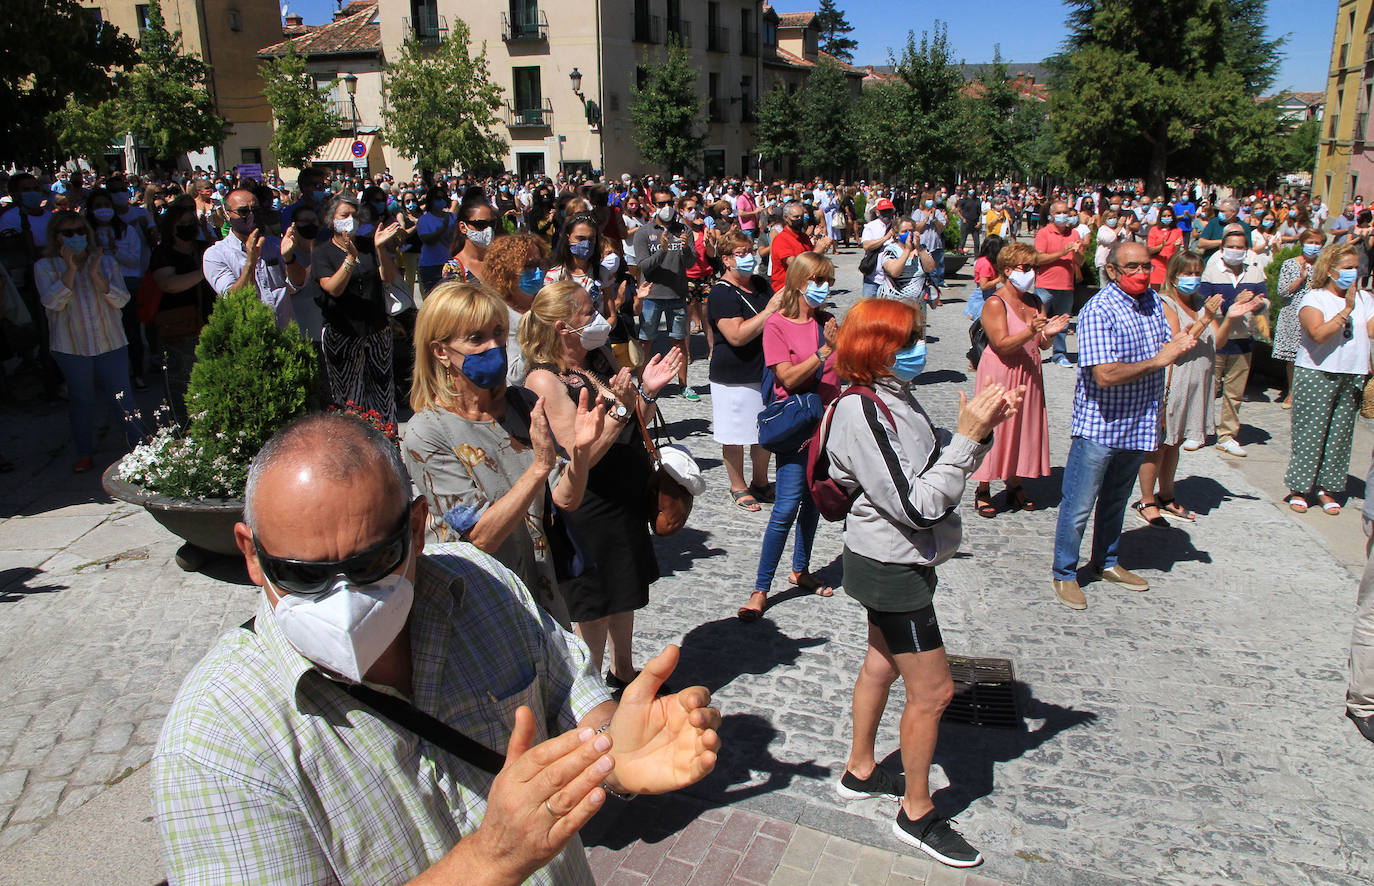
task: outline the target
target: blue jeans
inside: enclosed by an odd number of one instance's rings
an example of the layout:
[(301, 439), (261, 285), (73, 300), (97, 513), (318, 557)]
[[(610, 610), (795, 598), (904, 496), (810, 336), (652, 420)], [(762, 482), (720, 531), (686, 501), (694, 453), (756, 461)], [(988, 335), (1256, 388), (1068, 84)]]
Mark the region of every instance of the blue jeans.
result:
[(429, 291), (439, 284), (442, 278), (443, 265), (420, 265), (418, 268), (418, 276), (421, 287), (422, 295), (428, 295)]
[(876, 282), (871, 282), (865, 281), (862, 285), (861, 298), (867, 298), (876, 297), (879, 289), (879, 284)]
[[(94, 450), (93, 413), (96, 401), (96, 386), (97, 380), (115, 413), (123, 413), (126, 439), (131, 447), (139, 442), (142, 436), (138, 423), (131, 415), (138, 408), (130, 385), (128, 351), (127, 346), (95, 356), (80, 356), (52, 351), (52, 355), (67, 383), (69, 420), (78, 457), (90, 457)], [(123, 395), (120, 401), (115, 400), (116, 395)]]
[(790, 528), (796, 523), (792, 569), (800, 573), (808, 571), (810, 553), (818, 523), (819, 513), (805, 485), (806, 456), (804, 452), (776, 455), (775, 484), (775, 499), (761, 549), (755, 590), (766, 592), (770, 589)]
[(986, 294), (984, 290), (975, 286), (970, 292), (964, 313), (972, 321), (979, 320), (986, 300)]
[(942, 289), (945, 287), (945, 279), (944, 260), (945, 250), (943, 245), (930, 252), (934, 261), (934, 266), (928, 277), (928, 281), (937, 288)]
[[(1052, 317), (1072, 313), (1074, 291), (1070, 289), (1045, 289), (1037, 287), (1036, 294), (1045, 306), (1048, 316)], [(1067, 356), (1066, 347), (1066, 332), (1061, 332), (1055, 335), (1053, 342), (1052, 357)]]
[(1102, 570), (1117, 565), (1117, 552), (1127, 501), (1138, 477), (1138, 470), (1146, 454), (1139, 450), (1115, 449), (1076, 435), (1072, 440), (1064, 474), (1054, 545), (1053, 578), (1061, 580), (1076, 580), (1081, 545), (1088, 518), (1096, 506), (1091, 564)]
[(642, 342), (652, 342), (657, 335), (661, 319), (667, 328), (670, 339), (680, 342), (687, 337), (687, 329), (686, 300), (681, 298), (675, 299), (645, 299), (642, 306), (641, 323), (638, 335)]

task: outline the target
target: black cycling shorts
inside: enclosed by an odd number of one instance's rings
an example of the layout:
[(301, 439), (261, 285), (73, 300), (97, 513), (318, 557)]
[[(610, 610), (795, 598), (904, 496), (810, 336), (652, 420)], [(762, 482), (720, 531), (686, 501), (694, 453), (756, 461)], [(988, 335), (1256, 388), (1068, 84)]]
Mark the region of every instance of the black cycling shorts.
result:
[(933, 604), (918, 609), (902, 612), (885, 612), (866, 607), (868, 622), (879, 630), (891, 654), (924, 652), (942, 648), (943, 642)]

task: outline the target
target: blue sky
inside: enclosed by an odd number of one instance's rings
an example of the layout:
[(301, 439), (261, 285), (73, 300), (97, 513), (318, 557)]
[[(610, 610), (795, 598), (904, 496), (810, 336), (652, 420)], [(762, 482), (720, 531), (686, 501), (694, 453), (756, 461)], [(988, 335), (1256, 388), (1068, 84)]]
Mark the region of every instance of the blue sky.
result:
[[(973, 63), (991, 60), (994, 44), (1000, 44), (1003, 57), (1010, 62), (1037, 62), (1056, 51), (1064, 36), (1065, 6), (1058, 0), (986, 0), (980, 3), (946, 3), (938, 13), (927, 13), (899, 0), (839, 0), (838, 4), (856, 30), (850, 35), (860, 43), (854, 61), (859, 64), (886, 64), (889, 48), (898, 48), (909, 29), (919, 33), (930, 29), (937, 16), (947, 22), (954, 58)], [(1267, 25), (1271, 36), (1288, 35), (1287, 54), (1280, 67), (1275, 87), (1309, 91), (1324, 91), (1337, 5), (1336, 0), (1269, 0)], [(335, 7), (334, 0), (290, 0), (290, 9), (301, 14), (308, 25), (327, 22)], [(775, 8), (783, 12), (814, 10), (818, 4), (809, 0), (772, 0)]]

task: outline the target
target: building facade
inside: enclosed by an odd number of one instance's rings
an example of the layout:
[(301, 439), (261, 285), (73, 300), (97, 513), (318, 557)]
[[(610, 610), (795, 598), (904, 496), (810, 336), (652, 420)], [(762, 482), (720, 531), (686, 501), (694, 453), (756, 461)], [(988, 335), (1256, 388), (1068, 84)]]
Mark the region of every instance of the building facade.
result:
[[(212, 72), (208, 84), (218, 112), (229, 124), (225, 139), (220, 145), (207, 146), (207, 151), (192, 159), (193, 165), (209, 165), (228, 170), (242, 163), (260, 163), (264, 169), (276, 165), (268, 147), (272, 133), (271, 110), (263, 95), (257, 55), (259, 48), (281, 40), (281, 20), (278, 0), (161, 0), (160, 6), (166, 27), (170, 32), (181, 31), (183, 49), (199, 55)], [(149, 3), (132, 0), (80, 0), (81, 4), (136, 40), (147, 24)]]
[(1370, 112), (1374, 104), (1374, 23), (1371, 19), (1374, 0), (1340, 0), (1333, 36), (1331, 61), (1325, 97), (1317, 159), (1312, 191), (1332, 207), (1342, 206), (1360, 195), (1368, 206), (1374, 198), (1374, 135), (1370, 129)]

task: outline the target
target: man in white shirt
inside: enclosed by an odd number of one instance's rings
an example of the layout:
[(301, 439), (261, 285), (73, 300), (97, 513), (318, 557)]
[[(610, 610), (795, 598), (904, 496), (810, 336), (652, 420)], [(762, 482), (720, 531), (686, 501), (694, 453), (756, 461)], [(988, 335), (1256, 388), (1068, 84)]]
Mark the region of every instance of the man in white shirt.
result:
[(235, 189), (227, 195), (224, 202), (231, 230), (230, 235), (207, 249), (202, 260), (205, 279), (219, 296), (232, 289), (250, 285), (256, 286), (260, 299), (273, 310), (278, 327), (284, 329), (294, 318), (290, 295), (305, 282), (306, 269), (294, 261), (294, 243), (288, 234), (286, 239), (259, 233), (260, 210), (257, 197), (248, 189)]
[[(894, 204), (885, 197), (879, 197), (874, 207), (876, 214), (873, 220), (866, 223), (860, 235), (861, 246), (865, 252), (879, 249), (891, 239), (893, 234), (893, 223), (896, 214)], [(873, 272), (864, 276), (862, 288), (862, 297), (876, 297), (882, 273), (880, 261), (875, 267)]]

